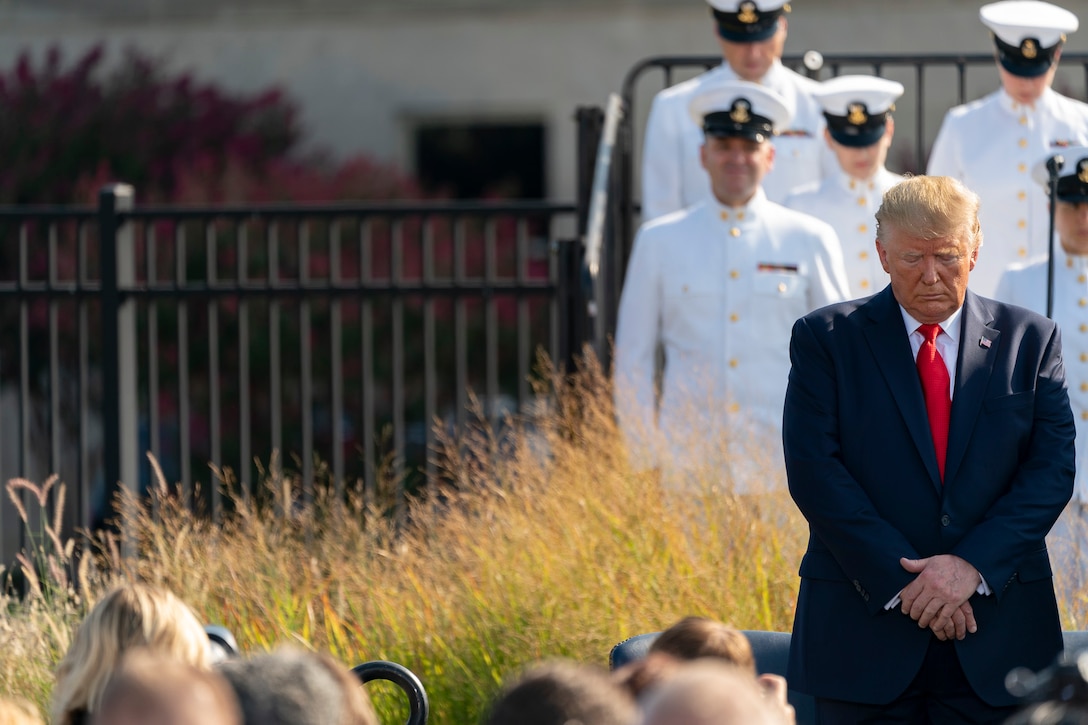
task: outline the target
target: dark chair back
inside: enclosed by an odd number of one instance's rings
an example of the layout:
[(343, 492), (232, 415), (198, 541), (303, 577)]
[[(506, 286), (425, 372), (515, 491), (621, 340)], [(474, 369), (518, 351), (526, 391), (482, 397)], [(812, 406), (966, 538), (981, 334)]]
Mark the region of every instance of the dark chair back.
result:
[(410, 707), (410, 713), (406, 725), (425, 725), (429, 714), (429, 701), (425, 690), (419, 678), (410, 670), (402, 665), (392, 662), (379, 660), (366, 662), (351, 669), (363, 684), (378, 679), (391, 681), (402, 689), (408, 698)]

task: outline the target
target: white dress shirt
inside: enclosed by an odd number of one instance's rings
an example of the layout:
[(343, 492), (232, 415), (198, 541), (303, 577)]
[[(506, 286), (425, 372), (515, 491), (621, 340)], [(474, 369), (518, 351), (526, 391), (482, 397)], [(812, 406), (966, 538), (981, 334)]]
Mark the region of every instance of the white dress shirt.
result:
[[(784, 397), (790, 368), (789, 345), (793, 322), (815, 308), (849, 298), (839, 243), (828, 224), (770, 202), (760, 190), (744, 208), (731, 208), (710, 200), (643, 225), (636, 237), (621, 296), (615, 341), (615, 389), (617, 416), (635, 466), (680, 469), (720, 458), (723, 444), (735, 432), (765, 431), (779, 440)], [(659, 344), (665, 357), (659, 407), (655, 414), (655, 359)]]
[[(702, 130), (689, 115), (688, 105), (696, 91), (704, 85), (739, 78), (728, 64), (724, 63), (696, 77), (655, 94), (646, 124), (642, 162), (642, 220), (648, 221), (712, 198), (709, 178), (701, 164), (700, 149), (704, 139)], [(788, 128), (781, 129), (773, 141), (776, 153), (773, 170), (762, 180), (763, 189), (771, 201), (782, 202), (794, 187), (821, 179), (838, 168), (837, 161), (825, 142), (823, 132), (826, 124), (819, 106), (811, 95), (818, 83), (787, 68), (776, 60), (760, 83), (782, 95), (795, 110)]]
[(904, 178), (882, 168), (868, 180), (856, 179), (841, 170), (818, 183), (796, 189), (785, 201), (786, 206), (821, 219), (832, 226), (841, 243), (850, 288), (857, 296), (867, 296), (885, 288), (890, 278), (883, 269), (875, 245), (875, 213), (882, 201), (883, 193)]
[(1065, 97), (1048, 88), (1034, 105), (1019, 104), (1001, 89), (979, 100), (951, 109), (946, 116), (932, 148), (927, 171), (928, 175), (945, 175), (958, 178), (981, 197), (979, 216), (984, 240), (975, 269), (971, 272), (971, 289), (982, 296), (993, 296), (999, 277), (1011, 263), (1027, 261), (1046, 253), (1049, 236), (1049, 215), (1045, 190), (1030, 177), (1033, 166), (1047, 155), (1066, 146), (1088, 144), (1088, 104)]

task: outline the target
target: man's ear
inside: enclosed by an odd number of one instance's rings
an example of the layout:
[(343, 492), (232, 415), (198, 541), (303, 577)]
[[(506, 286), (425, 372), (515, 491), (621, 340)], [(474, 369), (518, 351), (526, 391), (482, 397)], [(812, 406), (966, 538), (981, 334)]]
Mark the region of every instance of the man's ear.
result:
[(886, 119), (886, 125), (885, 136), (890, 143), (894, 136), (894, 118), (889, 115)]
[(701, 165), (704, 170), (707, 168), (707, 150), (705, 140), (700, 146), (700, 161)]
[(888, 254), (886, 249), (878, 237), (875, 241), (875, 245), (883, 270), (890, 274), (890, 271), (888, 259)]

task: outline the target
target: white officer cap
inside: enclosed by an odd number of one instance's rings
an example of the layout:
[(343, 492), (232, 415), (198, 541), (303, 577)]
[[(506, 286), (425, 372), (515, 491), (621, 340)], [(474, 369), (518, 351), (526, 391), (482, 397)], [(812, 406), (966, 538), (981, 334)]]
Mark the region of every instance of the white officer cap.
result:
[(756, 42), (768, 39), (777, 31), (779, 17), (791, 11), (791, 5), (783, 0), (708, 0), (711, 12), (717, 22), (719, 35), (725, 40), (733, 42)]
[(689, 114), (708, 136), (738, 136), (762, 142), (768, 140), (781, 128), (788, 124), (793, 114), (792, 104), (780, 94), (766, 87), (744, 80), (730, 80), (705, 84), (696, 90), (689, 104)]
[(823, 110), (831, 136), (839, 143), (853, 147), (865, 147), (877, 142), (885, 131), (888, 112), (894, 109), (894, 102), (904, 93), (904, 86), (896, 81), (868, 75), (844, 75), (825, 80), (813, 94)]
[(1049, 191), (1049, 172), (1046, 163), (1057, 156), (1061, 162), (1056, 187), (1056, 195), (1059, 200), (1074, 203), (1088, 202), (1088, 146), (1077, 146), (1052, 150), (1032, 167), (1032, 178)]
[(992, 31), (998, 52), (998, 59), (1006, 70), (1016, 75), (1027, 77), (1035, 77), (1047, 71), (1052, 64), (1055, 52), (1065, 40), (1067, 34), (1076, 31), (1079, 26), (1077, 17), (1071, 12), (1055, 5), (1037, 0), (1003, 0), (985, 5), (979, 11), (981, 21)]

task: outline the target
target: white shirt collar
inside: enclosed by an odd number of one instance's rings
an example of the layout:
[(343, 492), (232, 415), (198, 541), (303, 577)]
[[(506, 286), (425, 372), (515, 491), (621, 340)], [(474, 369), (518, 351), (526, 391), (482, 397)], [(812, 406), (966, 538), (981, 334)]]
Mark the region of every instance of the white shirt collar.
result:
[[(958, 321), (962, 311), (962, 304), (945, 320), (939, 323), (943, 334), (947, 335), (951, 339), (951, 343), (958, 345), (960, 331)], [(917, 332), (918, 327), (922, 324), (910, 315), (904, 307), (900, 304), (900, 308), (906, 329), (910, 335)]]

